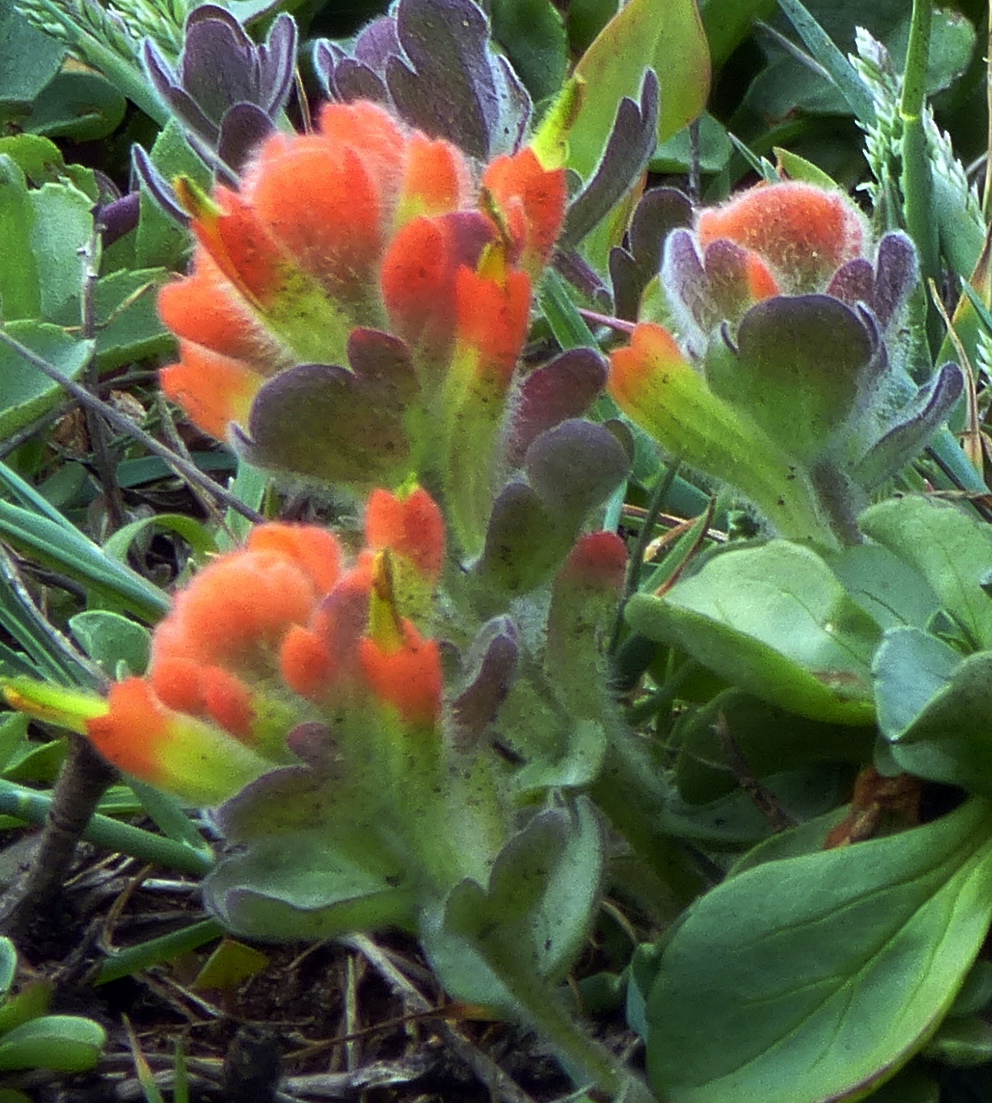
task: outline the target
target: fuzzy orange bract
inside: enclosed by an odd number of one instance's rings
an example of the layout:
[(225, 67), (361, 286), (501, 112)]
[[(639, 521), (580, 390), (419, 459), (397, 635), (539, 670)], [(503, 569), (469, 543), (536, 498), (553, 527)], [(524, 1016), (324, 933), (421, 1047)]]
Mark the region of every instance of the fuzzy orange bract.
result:
[(846, 261), (862, 254), (865, 238), (865, 228), (860, 214), (842, 194), (801, 182), (787, 182), (754, 187), (741, 193), (723, 206), (703, 210), (698, 216), (697, 231), (699, 241), (704, 247), (717, 240), (728, 240), (756, 253), (799, 290), (811, 290)]
[(669, 331), (654, 323), (640, 323), (635, 328), (630, 345), (615, 350), (610, 356), (611, 366), (609, 381), (609, 392), (623, 411), (636, 419), (635, 411), (651, 388), (652, 377), (657, 373), (693, 370), (684, 357), (676, 341)]
[(423, 488), (419, 488), (404, 500), (381, 489), (374, 490), (366, 506), (365, 530), (368, 547), (377, 550), (387, 548), (410, 560), (422, 574), (432, 581), (436, 581), (440, 575), (444, 561), (445, 539), (444, 519), (438, 506)]
[[(405, 127), (378, 105), (360, 102), (324, 106), (316, 133), (303, 135), (274, 134), (263, 142), (243, 175), (239, 193), (219, 187), (212, 200), (180, 180), (176, 190), (191, 213), (199, 246), (191, 276), (161, 291), (160, 315), (180, 339), (180, 361), (163, 369), (163, 387), (201, 429), (223, 439), (234, 422), (246, 426), (254, 398), (269, 377), (298, 363), (327, 362), (347, 367), (348, 335), (355, 326), (391, 331), (410, 345), (422, 381), (446, 367), (459, 345), (479, 348), (479, 371), (506, 384), (525, 340), (531, 283), (549, 258), (563, 218), (566, 194), (563, 170), (544, 170), (530, 149), (497, 160), (484, 169), (481, 195), (464, 154), (451, 144)], [(507, 255), (502, 276), (473, 271), (486, 245), (503, 247)]]

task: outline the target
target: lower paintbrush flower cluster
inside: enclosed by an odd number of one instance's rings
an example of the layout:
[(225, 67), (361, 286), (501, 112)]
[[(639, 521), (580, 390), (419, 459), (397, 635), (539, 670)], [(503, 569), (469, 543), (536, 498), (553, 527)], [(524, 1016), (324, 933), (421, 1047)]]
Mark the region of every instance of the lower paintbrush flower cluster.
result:
[(87, 719), (85, 732), (105, 757), (133, 775), (196, 804), (217, 804), (272, 768), (294, 761), (293, 733), (334, 722), (337, 734), (351, 726), (404, 733), (434, 730), (441, 710), (441, 669), (437, 642), (425, 638), (404, 612), (408, 601), (423, 608), (439, 576), (445, 536), (437, 506), (419, 489), (404, 499), (382, 492), (372, 496), (367, 513), (368, 545), (349, 563), (337, 538), (324, 527), (268, 523), (254, 529), (244, 549), (227, 554), (205, 567), (177, 597), (173, 609), (155, 631), (148, 675), (126, 679), (111, 686), (104, 713)]

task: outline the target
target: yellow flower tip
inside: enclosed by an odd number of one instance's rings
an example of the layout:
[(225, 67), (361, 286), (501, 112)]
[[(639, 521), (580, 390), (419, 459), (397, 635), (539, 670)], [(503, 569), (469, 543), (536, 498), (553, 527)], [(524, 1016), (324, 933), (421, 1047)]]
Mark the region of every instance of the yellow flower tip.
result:
[(221, 210), (211, 197), (189, 177), (185, 175), (178, 175), (172, 180), (172, 185), (180, 204), (192, 218), (200, 220), (219, 217)]
[(397, 607), (392, 556), (387, 547), (376, 554), (373, 562), (368, 629), (368, 635), (387, 655), (398, 651), (404, 646), (404, 634), (403, 623)]
[(477, 265), (477, 273), (482, 277), (491, 281), (501, 287), (505, 287), (509, 269), (506, 240), (502, 240), (488, 244), (484, 249)]
[(29, 678), (5, 678), (0, 681), (0, 689), (11, 708), (27, 714), (35, 719), (81, 734), (86, 734), (88, 722), (105, 715), (110, 709), (103, 697), (81, 690), (39, 682)]
[(530, 145), (542, 168), (548, 171), (564, 167), (568, 156), (568, 134), (574, 125), (585, 100), (587, 82), (581, 74), (576, 73), (567, 81), (536, 132)]

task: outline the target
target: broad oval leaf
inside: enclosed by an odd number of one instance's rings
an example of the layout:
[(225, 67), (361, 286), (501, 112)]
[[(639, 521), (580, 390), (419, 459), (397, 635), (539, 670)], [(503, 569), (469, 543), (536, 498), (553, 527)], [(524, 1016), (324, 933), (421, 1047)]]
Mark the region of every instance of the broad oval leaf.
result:
[(725, 882), (695, 904), (663, 952), (647, 1008), (647, 1058), (653, 1086), (666, 1103), (818, 1103), (859, 1098), (894, 1074), (931, 1036), (950, 1007), (987, 933), (992, 907), (992, 806), (975, 799), (940, 821), (891, 837), (762, 865)]
[(859, 528), (873, 540), (886, 547), (923, 576), (937, 595), (943, 608), (953, 617), (977, 649), (992, 648), (992, 600), (981, 586), (992, 567), (992, 529), (954, 504), (930, 497), (903, 497), (882, 502), (869, 508), (859, 519)]
[(576, 72), (588, 85), (578, 116), (569, 133), (568, 165), (587, 181), (605, 150), (622, 98), (627, 97), (637, 103), (645, 70), (653, 67), (659, 76), (661, 91), (658, 138), (663, 143), (700, 114), (706, 102), (710, 81), (709, 52), (695, 0), (630, 0), (604, 28), (577, 64)]
[(880, 628), (848, 595), (826, 563), (810, 548), (778, 540), (759, 547), (735, 549), (713, 557), (697, 574), (679, 581), (663, 598), (636, 594), (627, 606), (627, 621), (641, 635), (681, 648), (729, 682), (765, 700), (811, 719), (849, 724), (870, 723), (874, 714), (870, 670), (873, 653), (881, 638)]
[(940, 639), (913, 628), (891, 630), (876, 657), (874, 668), (879, 725), (900, 768), (924, 778), (954, 784), (987, 794), (992, 791), (992, 743), (989, 739), (989, 715), (992, 710), (992, 652), (982, 652), (963, 658)]
[(0, 1070), (28, 1069), (35, 1068), (58, 1072), (75, 1073), (86, 1071), (95, 1067), (106, 1042), (106, 1033), (100, 1025), (90, 1019), (68, 1015), (47, 1015), (23, 1024), (10, 1031), (0, 1039)]

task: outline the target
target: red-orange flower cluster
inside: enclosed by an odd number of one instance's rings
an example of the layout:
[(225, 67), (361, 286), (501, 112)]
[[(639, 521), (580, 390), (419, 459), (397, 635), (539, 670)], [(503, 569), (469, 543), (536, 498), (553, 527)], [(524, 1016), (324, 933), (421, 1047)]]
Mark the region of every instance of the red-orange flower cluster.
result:
[[(370, 545), (347, 567), (337, 537), (320, 527), (271, 523), (255, 528), (245, 548), (221, 557), (199, 572), (154, 633), (149, 675), (116, 683), (110, 690), (107, 713), (87, 721), (88, 736), (105, 756), (129, 773), (204, 804), (223, 798), (278, 763), (291, 760), (285, 740), (295, 726), (321, 718), (324, 711), (392, 709), (406, 726), (431, 728), (440, 713), (442, 683), (437, 643), (421, 636), (392, 591), (382, 593), (375, 580), (395, 555), (435, 581), (443, 559), (444, 529), (436, 504), (420, 489), (402, 501), (385, 493), (375, 496), (366, 517)], [(384, 604), (391, 620), (385, 633), (380, 626)]]
[(347, 337), (356, 325), (392, 332), (410, 344), (420, 376), (437, 376), (459, 347), (477, 350), (477, 372), (509, 378), (526, 334), (532, 279), (547, 260), (564, 215), (565, 185), (562, 170), (545, 171), (529, 148), (486, 167), (476, 188), (467, 159), (451, 144), (404, 127), (378, 105), (358, 103), (325, 105), (314, 135), (273, 135), (261, 146), (238, 191), (218, 188), (212, 200), (180, 180), (179, 193), (192, 214), (198, 244), (192, 275), (163, 289), (158, 302), (163, 321), (180, 339), (180, 361), (162, 370), (162, 388), (207, 432), (224, 439), (233, 421), (246, 424), (253, 399), (267, 378), (298, 363), (347, 364)]

